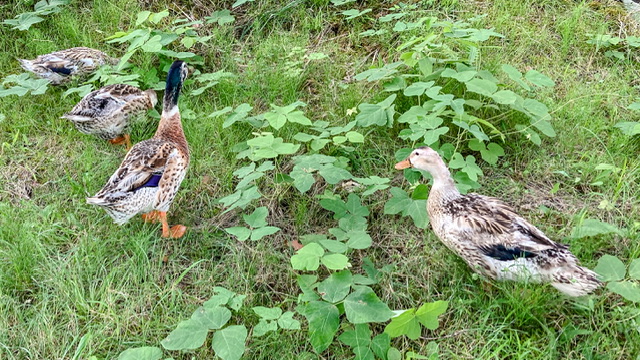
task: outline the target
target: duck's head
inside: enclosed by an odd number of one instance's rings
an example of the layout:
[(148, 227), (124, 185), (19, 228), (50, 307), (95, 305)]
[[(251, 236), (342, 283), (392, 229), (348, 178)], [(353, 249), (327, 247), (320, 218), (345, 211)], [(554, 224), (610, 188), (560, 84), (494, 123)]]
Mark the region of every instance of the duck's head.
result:
[(167, 79), (167, 88), (171, 87), (175, 87), (182, 83), (187, 78), (188, 72), (188, 67), (186, 63), (180, 60), (173, 62), (168, 72)]
[(442, 170), (443, 161), (439, 154), (434, 150), (426, 146), (414, 149), (407, 159), (399, 162), (395, 165), (395, 169), (400, 170), (410, 168), (427, 171), (433, 175)]
[(168, 111), (176, 106), (178, 102), (178, 98), (182, 87), (183, 82), (186, 78), (188, 74), (188, 67), (186, 63), (182, 61), (175, 61), (171, 66), (168, 73), (166, 83), (164, 98), (163, 111)]

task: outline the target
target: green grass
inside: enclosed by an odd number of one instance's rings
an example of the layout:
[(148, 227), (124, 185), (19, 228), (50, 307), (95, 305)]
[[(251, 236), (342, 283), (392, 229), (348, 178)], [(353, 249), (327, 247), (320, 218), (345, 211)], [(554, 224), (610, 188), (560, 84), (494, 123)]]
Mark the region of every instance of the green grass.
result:
[[(286, 244), (304, 234), (320, 232), (336, 224), (312, 195), (325, 191), (321, 187), (303, 195), (288, 186), (263, 179), (261, 204), (270, 208), (269, 224), (281, 227), (280, 233), (257, 242), (239, 243), (221, 229), (239, 224), (240, 212), (225, 213), (214, 200), (234, 191), (233, 171), (244, 164), (236, 159), (232, 146), (251, 137), (252, 129), (244, 124), (222, 129), (222, 118), (206, 117), (213, 111), (243, 103), (253, 105), (255, 114), (268, 110), (271, 102), (282, 106), (300, 99), (309, 105), (303, 110), (309, 118), (342, 125), (353, 118), (345, 113), (363, 102), (375, 103), (387, 96), (377, 86), (351, 80), (359, 71), (393, 61), (398, 40), (390, 34), (377, 38), (361, 38), (356, 34), (370, 27), (367, 17), (347, 21), (330, 1), (257, 1), (238, 8), (234, 30), (212, 29), (209, 43), (196, 49), (204, 58), (203, 72), (226, 70), (238, 75), (233, 81), (220, 83), (197, 98), (184, 95), (179, 106), (196, 111), (197, 117), (182, 120), (193, 156), (189, 172), (169, 213), (170, 222), (188, 225), (187, 236), (176, 241), (159, 238), (159, 227), (136, 219), (118, 228), (102, 210), (85, 204), (85, 198), (98, 191), (120, 162), (125, 150), (76, 131), (61, 115), (79, 100), (73, 96), (62, 98), (65, 87), (50, 88), (45, 95), (0, 98), (0, 113), (6, 115), (0, 126), (0, 359), (72, 359), (83, 337), (87, 341), (78, 358), (113, 359), (126, 348), (155, 345), (208, 298), (214, 285), (248, 295), (243, 310), (231, 320), (250, 325), (258, 321), (250, 306), (282, 306), (292, 311), (299, 291), (289, 260), (294, 251)], [(638, 222), (640, 218), (640, 147), (612, 125), (622, 121), (637, 121), (637, 114), (624, 109), (637, 95), (638, 63), (613, 60), (586, 43), (588, 33), (618, 33), (617, 12), (576, 1), (494, 1), (414, 1), (421, 12), (458, 20), (485, 13), (478, 27), (493, 27), (506, 37), (482, 50), (481, 66), (494, 70), (504, 63), (538, 70), (555, 80), (557, 87), (534, 96), (550, 107), (557, 136), (535, 146), (518, 134), (510, 134), (504, 146), (507, 154), (494, 167), (482, 162), (481, 193), (503, 198), (555, 240), (568, 243), (585, 266), (592, 267), (605, 252), (626, 260), (640, 257)], [(638, 308), (626, 305), (619, 297), (602, 292), (592, 298), (592, 304), (565, 299), (549, 286), (485, 282), (473, 275), (464, 262), (443, 246), (431, 231), (420, 231), (407, 219), (381, 214), (388, 192), (380, 192), (367, 200), (372, 213), (369, 221), (374, 247), (351, 256), (356, 270), (364, 256), (370, 256), (378, 266), (396, 264), (374, 290), (393, 309), (409, 308), (434, 300), (449, 300), (449, 308), (436, 331), (426, 331), (418, 342), (399, 337), (392, 342), (399, 349), (420, 352), (429, 340), (436, 340), (444, 359), (634, 359), (640, 352)], [(218, 9), (230, 8), (231, 2), (219, 2), (204, 10), (200, 1), (156, 2), (116, 0), (86, 4), (77, 2), (23, 33), (0, 26), (0, 70), (4, 76), (21, 72), (16, 60), (74, 46), (91, 46), (119, 56), (126, 48), (105, 43), (105, 38), (134, 24), (137, 11), (171, 9), (172, 16), (183, 17), (183, 13), (205, 16)], [(393, 186), (409, 187), (392, 168), (394, 151), (406, 145), (385, 129), (370, 131), (351, 157), (354, 175), (391, 177)], [(304, 330), (251, 338), (245, 358), (258, 359), (345, 358), (351, 351), (336, 341), (331, 353), (315, 354)], [(626, 236), (610, 235), (578, 240), (568, 237), (580, 217), (596, 218), (629, 230)], [(295, 47), (328, 54), (331, 61), (314, 62), (303, 68), (291, 51)], [(156, 119), (137, 123), (131, 135), (135, 143), (153, 135)], [(611, 163), (624, 170), (593, 186), (599, 163)], [(0, 5), (1, 19), (8, 19), (31, 8), (25, 0), (18, 5)], [(169, 353), (175, 359), (212, 358), (210, 345), (191, 353)], [(140, 66), (159, 67), (157, 59), (142, 55), (133, 59)], [(387, 6), (372, 2), (368, 6), (382, 12)], [(570, 335), (569, 329), (585, 329), (587, 334)], [(303, 70), (296, 76), (287, 76), (291, 69)], [(374, 325), (374, 333), (383, 331), (382, 325)], [(604, 200), (614, 206), (598, 208)]]

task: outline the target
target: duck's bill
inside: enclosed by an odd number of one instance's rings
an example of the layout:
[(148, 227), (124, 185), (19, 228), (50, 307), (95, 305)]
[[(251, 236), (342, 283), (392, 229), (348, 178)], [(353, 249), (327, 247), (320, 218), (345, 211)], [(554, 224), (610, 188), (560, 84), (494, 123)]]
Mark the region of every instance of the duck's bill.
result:
[(410, 168), (412, 167), (410, 161), (408, 160), (404, 160), (395, 164), (395, 169), (397, 170), (401, 170), (405, 169)]

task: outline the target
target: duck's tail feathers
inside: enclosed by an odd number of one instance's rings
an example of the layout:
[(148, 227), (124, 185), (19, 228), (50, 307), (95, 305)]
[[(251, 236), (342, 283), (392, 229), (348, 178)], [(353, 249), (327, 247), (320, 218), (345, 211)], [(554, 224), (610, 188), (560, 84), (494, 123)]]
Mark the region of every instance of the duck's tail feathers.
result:
[(67, 119), (73, 122), (85, 122), (90, 121), (94, 119), (93, 117), (81, 115), (71, 114), (67, 113), (60, 117), (66, 119)]
[(93, 196), (95, 197), (90, 197), (86, 198), (87, 203), (90, 204), (100, 206), (105, 206), (109, 205), (105, 200), (104, 198)]
[(21, 59), (17, 59), (19, 62), (21, 67), (26, 70), (29, 71), (33, 72), (33, 61), (31, 60)]
[(560, 269), (553, 277), (551, 285), (566, 295), (574, 297), (586, 295), (594, 291), (603, 284), (598, 278), (596, 273), (586, 268), (574, 264), (573, 266)]

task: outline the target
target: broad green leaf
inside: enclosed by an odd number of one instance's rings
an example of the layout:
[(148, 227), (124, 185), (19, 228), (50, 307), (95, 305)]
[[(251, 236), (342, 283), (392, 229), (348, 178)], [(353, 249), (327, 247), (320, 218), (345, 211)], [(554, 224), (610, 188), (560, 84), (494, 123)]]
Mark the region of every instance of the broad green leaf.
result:
[(636, 303), (640, 302), (640, 286), (637, 282), (627, 281), (622, 281), (620, 282), (611, 282), (607, 284), (607, 288), (613, 292), (617, 293), (623, 297), (628, 300)]
[(268, 121), (269, 125), (275, 129), (279, 129), (283, 127), (286, 123), (287, 122), (287, 118), (285, 114), (280, 113), (276, 112), (268, 112), (264, 114), (265, 119)]
[(492, 96), (497, 90), (497, 85), (491, 81), (482, 79), (475, 78), (465, 83), (467, 90), (473, 92), (483, 95), (488, 96)]
[(13, 25), (12, 29), (17, 30), (26, 31), (34, 24), (44, 21), (42, 17), (37, 16), (35, 12), (25, 12), (27, 13), (22, 13), (13, 19), (7, 19), (2, 22), (8, 25)]
[(440, 136), (444, 135), (445, 134), (449, 131), (449, 127), (442, 127), (435, 129), (426, 131), (423, 137), (424, 139), (424, 143), (428, 145), (432, 145), (438, 141), (439, 141)]
[(374, 322), (385, 322), (391, 318), (392, 313), (388, 306), (380, 300), (370, 287), (363, 286), (354, 286), (354, 291), (346, 297), (343, 304), (347, 318), (351, 323), (356, 324)]
[(383, 126), (392, 123), (394, 114), (395, 112), (393, 104), (397, 94), (392, 94), (380, 103), (374, 104), (360, 104), (359, 107), (360, 112), (356, 117), (357, 124), (363, 127), (366, 127), (374, 125)]
[(289, 175), (294, 179), (293, 185), (302, 193), (304, 193), (311, 189), (312, 185), (315, 183), (315, 179), (312, 173), (308, 172), (301, 168), (295, 167)]
[(234, 297), (235, 293), (224, 288), (216, 286), (213, 290), (215, 295), (213, 296), (202, 305), (206, 308), (216, 308), (219, 306), (223, 305), (223, 306), (228, 304), (230, 300)]
[(226, 308), (227, 307), (218, 306), (216, 307), (200, 307), (192, 314), (191, 319), (209, 330), (216, 330), (221, 328), (228, 322), (231, 317), (231, 311)]
[(243, 214), (244, 221), (252, 228), (258, 228), (266, 226), (267, 224), (266, 220), (265, 220), (269, 213), (267, 208), (263, 206), (255, 209), (252, 213), (248, 215), (247, 214)]
[(614, 127), (619, 128), (625, 135), (632, 136), (640, 134), (640, 122), (619, 122), (614, 125)]
[(159, 51), (162, 49), (162, 45), (160, 41), (161, 40), (161, 36), (159, 35), (155, 35), (146, 42), (141, 47), (143, 51), (148, 52), (154, 53)]
[(409, 309), (396, 317), (392, 318), (391, 322), (386, 326), (384, 332), (388, 334), (392, 338), (399, 337), (397, 336), (405, 335), (412, 340), (416, 340), (420, 336), (421, 332), (420, 324), (415, 315), (415, 309)]
[(280, 228), (272, 226), (266, 226), (264, 227), (255, 229), (252, 231), (250, 239), (253, 241), (262, 239), (263, 237), (277, 233), (280, 229)]
[(640, 280), (640, 259), (634, 259), (631, 263), (629, 267), (629, 277), (636, 280)]
[(394, 186), (390, 191), (393, 196), (392, 198), (388, 200), (384, 207), (384, 214), (395, 214), (402, 213), (403, 216), (410, 216), (413, 220), (415, 226), (419, 228), (424, 229), (429, 225), (429, 220), (426, 208), (426, 200), (412, 200), (405, 191)]
[(369, 215), (370, 213), (367, 207), (362, 205), (359, 196), (353, 193), (348, 194), (348, 199), (345, 205), (348, 212), (353, 215), (365, 217)]
[(616, 257), (611, 255), (605, 254), (598, 261), (597, 265), (593, 270), (600, 275), (605, 282), (610, 281), (618, 281), (623, 279), (626, 272), (626, 268), (624, 264), (621, 260)]
[(331, 252), (336, 253), (343, 253), (348, 249), (347, 245), (339, 241), (335, 240), (328, 240), (324, 239), (326, 240), (320, 240), (319, 243), (326, 249)]
[(500, 104), (511, 104), (515, 103), (518, 97), (519, 96), (512, 91), (508, 90), (501, 90), (496, 92), (492, 95), (490, 96), (494, 99), (493, 100)]
[(278, 325), (283, 329), (294, 330), (298, 330), (301, 328), (300, 323), (300, 321), (293, 319), (294, 313), (291, 311), (286, 311), (277, 321)]
[(584, 219), (579, 225), (574, 228), (571, 234), (571, 238), (581, 238), (606, 234), (612, 233), (619, 234), (621, 233), (619, 229), (615, 226), (607, 223), (602, 222), (596, 219)]
[(544, 104), (534, 99), (533, 99), (528, 98), (524, 100), (523, 105), (526, 110), (537, 116), (542, 117), (547, 116), (548, 114), (548, 107)]
[(504, 149), (498, 144), (494, 143), (489, 143), (486, 149), (482, 149), (481, 152), (482, 158), (489, 163), (495, 165), (500, 157), (505, 155)]
[(262, 318), (266, 320), (276, 320), (282, 315), (282, 311), (281, 309), (276, 307), (272, 308), (262, 307), (263, 306), (259, 306), (251, 308), (253, 311)]
[(150, 11), (142, 11), (137, 14), (137, 15), (135, 26), (138, 26), (145, 22), (148, 18), (151, 13)]
[(223, 9), (225, 10), (214, 11), (211, 15), (210, 17), (205, 17), (206, 21), (206, 23), (216, 23), (221, 26), (235, 21), (235, 18), (228, 9)]
[(518, 71), (515, 67), (512, 66), (507, 64), (503, 64), (501, 68), (509, 77), (524, 89), (530, 92), (531, 88), (527, 83), (523, 81), (522, 73)]
[(357, 9), (352, 9), (348, 10), (342, 11), (342, 14), (346, 16), (345, 20), (350, 20), (361, 16), (367, 13), (372, 11), (372, 9), (366, 9), (362, 11), (360, 11)]
[(401, 360), (402, 358), (402, 353), (397, 349), (393, 347), (390, 347), (387, 353), (387, 360)]
[(438, 318), (440, 315), (446, 312), (448, 305), (448, 301), (437, 301), (433, 303), (426, 303), (419, 308), (415, 313), (415, 315), (419, 322), (427, 328), (431, 330), (437, 329), (439, 325)]
[(225, 231), (230, 234), (236, 236), (239, 241), (243, 241), (247, 240), (250, 236), (251, 234), (251, 230), (245, 227), (233, 227), (229, 228), (226, 228)]
[(342, 342), (350, 347), (354, 348), (359, 347), (368, 347), (371, 342), (371, 331), (368, 324), (356, 324), (353, 329), (347, 330), (342, 333), (338, 338)]
[(317, 289), (324, 300), (332, 303), (336, 303), (343, 300), (348, 294), (353, 283), (353, 278), (351, 272), (347, 270), (337, 272), (333, 273), (326, 279), (318, 284)]
[(347, 170), (330, 165), (326, 165), (318, 170), (318, 173), (324, 178), (327, 183), (332, 184), (336, 184), (343, 180), (351, 179), (352, 175)]
[(330, 211), (335, 212), (334, 219), (338, 219), (344, 217), (348, 210), (345, 202), (340, 199), (323, 199), (318, 203), (325, 209)]
[(277, 322), (273, 320), (269, 321), (264, 319), (261, 319), (258, 323), (253, 329), (252, 335), (258, 337), (260, 337), (271, 331), (276, 331), (278, 328)]
[(140, 347), (128, 349), (119, 354), (117, 360), (158, 360), (163, 357), (163, 353), (161, 349), (157, 347)]
[(370, 347), (373, 352), (378, 358), (383, 359), (387, 359), (387, 354), (390, 348), (390, 336), (386, 333), (381, 333), (376, 336), (371, 340)]
[(212, 343), (212, 347), (216, 355), (224, 360), (237, 360), (241, 358), (245, 350), (245, 343), (247, 336), (247, 328), (243, 325), (233, 325), (217, 331), (214, 334)]
[(331, 270), (339, 270), (344, 269), (350, 265), (348, 257), (342, 254), (329, 254), (325, 255), (320, 259), (321, 263)]
[(364, 231), (356, 231), (352, 230), (347, 232), (347, 236), (349, 240), (347, 241), (346, 245), (351, 248), (356, 249), (366, 249), (372, 245), (372, 240), (371, 236)]
[(197, 321), (191, 319), (180, 322), (177, 326), (166, 338), (161, 341), (163, 347), (168, 350), (185, 350), (196, 349), (202, 346), (206, 339), (209, 329)]
[(405, 96), (418, 96), (423, 95), (426, 91), (427, 90), (432, 87), (435, 83), (434, 81), (430, 81), (428, 82), (416, 82), (412, 84), (405, 88), (403, 92)]
[(525, 74), (525, 78), (533, 84), (540, 87), (551, 87), (555, 86), (555, 82), (545, 75), (535, 70), (530, 70)]
[(345, 135), (349, 142), (354, 143), (363, 143), (364, 141), (364, 136), (358, 132), (354, 131), (350, 131), (345, 134)]
[(335, 305), (322, 301), (312, 301), (305, 305), (299, 306), (297, 310), (307, 319), (309, 326), (309, 339), (315, 351), (320, 353), (327, 349), (332, 342), (340, 324), (339, 315), (339, 310)]
[(298, 250), (296, 254), (292, 256), (290, 260), (292, 265), (294, 269), (299, 270), (308, 270), (315, 271), (319, 267), (320, 259), (324, 254), (324, 250), (319, 244), (313, 243), (305, 245), (302, 249)]

